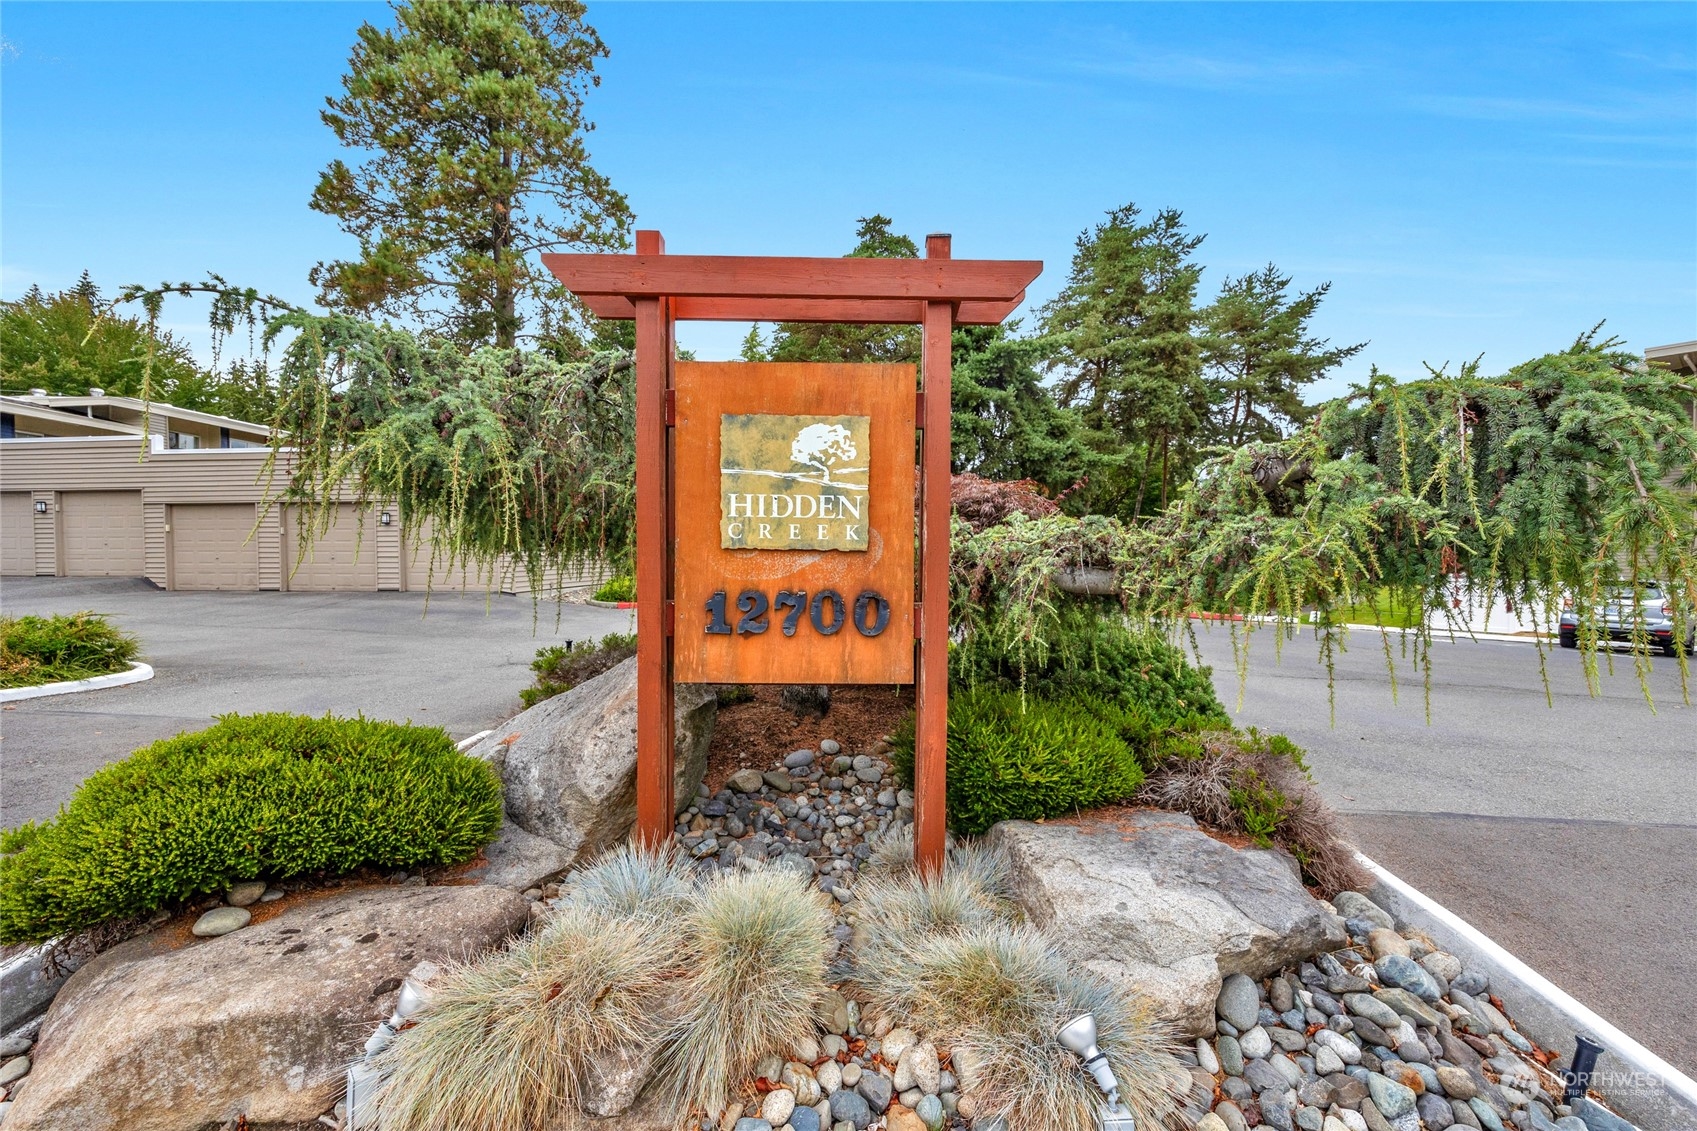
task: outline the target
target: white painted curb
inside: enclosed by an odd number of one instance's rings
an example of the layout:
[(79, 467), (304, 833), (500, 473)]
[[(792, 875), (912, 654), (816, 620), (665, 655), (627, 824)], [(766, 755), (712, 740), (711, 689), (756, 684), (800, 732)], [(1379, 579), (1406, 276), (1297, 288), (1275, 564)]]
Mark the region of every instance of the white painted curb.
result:
[(494, 733), (492, 729), (487, 729), (478, 732), (457, 743), (456, 748), (462, 752), (467, 751), (481, 741)]
[(1541, 1044), (1570, 1057), (1576, 1033), (1587, 1033), (1624, 1066), (1636, 1086), (1613, 1092), (1601, 1081), (1594, 1084), (1622, 1114), (1648, 1130), (1688, 1131), (1697, 1125), (1697, 1083), (1560, 988), (1468, 922), (1359, 852), (1356, 858), (1378, 878), (1380, 888), (1369, 894), (1397, 919), (1426, 931), (1440, 946), (1489, 975), (1493, 992), (1504, 998), (1513, 1019)]
[(116, 673), (79, 680), (54, 683), (29, 687), (0, 690), (0, 702), (9, 702), (128, 685), (152, 679), (155, 673), (149, 664), (132, 661), (129, 671)]

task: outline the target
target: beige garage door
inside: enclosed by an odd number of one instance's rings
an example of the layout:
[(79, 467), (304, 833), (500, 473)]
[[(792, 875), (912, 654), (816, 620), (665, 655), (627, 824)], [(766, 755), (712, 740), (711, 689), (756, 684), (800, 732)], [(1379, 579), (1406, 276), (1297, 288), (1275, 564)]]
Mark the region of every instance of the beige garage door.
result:
[(283, 562), (287, 588), (294, 591), (351, 590), (375, 591), (379, 582), (376, 543), (377, 516), (367, 511), (362, 531), (357, 508), (350, 504), (340, 504), (333, 525), (296, 565), (301, 553), (295, 512), (287, 512), (284, 524)]
[(6, 492), (0, 495), (0, 574), (11, 576), (31, 576), (35, 575), (33, 498), (27, 492)]
[(171, 587), (178, 590), (256, 590), (258, 586), (258, 546), (247, 538), (257, 515), (253, 504), (195, 504), (174, 506), (170, 508)]
[(142, 577), (145, 571), (143, 510), (140, 491), (62, 492), (60, 520), (65, 575), (70, 576), (117, 576)]

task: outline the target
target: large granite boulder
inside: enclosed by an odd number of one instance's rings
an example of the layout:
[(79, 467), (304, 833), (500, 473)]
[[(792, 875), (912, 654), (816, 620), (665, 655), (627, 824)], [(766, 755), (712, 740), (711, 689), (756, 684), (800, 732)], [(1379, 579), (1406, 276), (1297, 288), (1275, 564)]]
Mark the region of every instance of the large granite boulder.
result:
[(58, 1131), (65, 1128), (123, 1128), (127, 1131), (191, 1131), (225, 1125), (242, 1115), (254, 1129), (306, 1126), (336, 1102), (346, 1069), (378, 1021), (391, 1014), (402, 978), (421, 962), (461, 959), (502, 943), (529, 920), (528, 902), (512, 892), (489, 886), (364, 888), (304, 903), (256, 925), (173, 950), (178, 934), (168, 928), (127, 942), (89, 961), (61, 989), (42, 1026), (27, 1087), (5, 1117), (6, 1131)]
[[(635, 658), (519, 714), (468, 753), (491, 762), (503, 781), (507, 824), (559, 848), (558, 854), (510, 851), (500, 840), (490, 854), (549, 863), (548, 873), (563, 870), (623, 841), (634, 824), (636, 807), (636, 662)], [(691, 803), (704, 774), (717, 708), (712, 688), (701, 685), (678, 685), (675, 690), (675, 752), (674, 789), (679, 812)], [(494, 871), (483, 879), (522, 889), (542, 876), (519, 875), (524, 869), (507, 868), (500, 880)]]
[(1144, 996), (1156, 1013), (1177, 1023), (1187, 1035), (1200, 1036), (1213, 1031), (1215, 1002), (1224, 976), (1238, 972), (1257, 979), (1323, 950), (1336, 949), (1347, 941), (1342, 921), (1307, 893), (1289, 856), (1273, 850), (1236, 849), (1207, 835), (1188, 816), (1162, 811), (1117, 809), (1041, 824), (1019, 821), (1002, 822), (991, 831), (991, 839), (1005, 848), (1012, 863), (1015, 897), (1032, 921), (1047, 928), (1074, 959), (1119, 986)]

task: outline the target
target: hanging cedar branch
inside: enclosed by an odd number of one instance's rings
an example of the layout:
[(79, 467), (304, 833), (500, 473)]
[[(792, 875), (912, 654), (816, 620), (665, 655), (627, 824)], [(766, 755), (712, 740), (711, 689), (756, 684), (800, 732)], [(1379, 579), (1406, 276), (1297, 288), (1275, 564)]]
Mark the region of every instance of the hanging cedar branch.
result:
[(467, 352), (449, 341), (421, 341), (412, 334), (343, 315), (315, 316), (296, 313), (273, 319), (266, 337), (296, 331), (279, 358), (280, 402), (268, 475), (287, 479), (273, 494), (303, 508), (302, 550), (330, 527), (340, 498), (398, 506), (403, 528), (417, 537), (428, 528), (432, 567), (467, 567), (490, 578), (505, 558), (518, 564), (537, 593), (552, 587), (554, 576), (604, 561), (619, 569), (629, 563), (634, 530), (633, 369), (628, 353), (599, 353), (582, 362), (562, 362), (545, 353), (486, 347)]
[[(1651, 366), (1592, 331), (1567, 350), (1528, 362), (1499, 377), (1482, 377), (1476, 364), (1403, 384), (1379, 373), (1345, 397), (1326, 404), (1298, 434), (1282, 442), (1248, 444), (1211, 458), (1173, 506), (1145, 525), (1128, 526), (1106, 518), (1017, 520), (976, 533), (956, 527), (955, 615), (973, 630), (999, 634), (1037, 659), (1059, 629), (1058, 570), (1088, 564), (1115, 569), (1125, 609), (1135, 618), (1175, 631), (1197, 613), (1272, 619), (1282, 642), (1314, 610), (1320, 654), (1329, 671), (1346, 632), (1323, 614), (1388, 592), (1393, 604), (1440, 614), (1459, 633), (1451, 598), (1458, 585), (1486, 599), (1507, 598), (1550, 630), (1564, 599), (1576, 603), (1587, 683), (1598, 692), (1596, 630), (1609, 586), (1657, 586), (1678, 597), (1677, 638), (1697, 600), (1697, 433), (1690, 416), (1694, 384)], [(1430, 687), (1432, 629), (1424, 618), (1403, 640)], [(1635, 667), (1647, 699), (1648, 638), (1634, 641)], [(1246, 637), (1235, 636), (1241, 681), (1246, 676)], [(1681, 692), (1689, 701), (1689, 670), (1680, 656)], [(1389, 663), (1391, 639), (1380, 626)]]

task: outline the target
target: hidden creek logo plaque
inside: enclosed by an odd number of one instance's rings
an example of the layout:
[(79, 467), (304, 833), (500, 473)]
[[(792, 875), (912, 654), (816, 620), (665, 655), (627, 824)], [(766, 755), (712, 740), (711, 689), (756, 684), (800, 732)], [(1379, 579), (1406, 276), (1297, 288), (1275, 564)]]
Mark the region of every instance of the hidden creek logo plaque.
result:
[(863, 552), (868, 549), (871, 442), (869, 416), (803, 416), (768, 414), (725, 414), (720, 419), (720, 547), (727, 549), (821, 550)]

